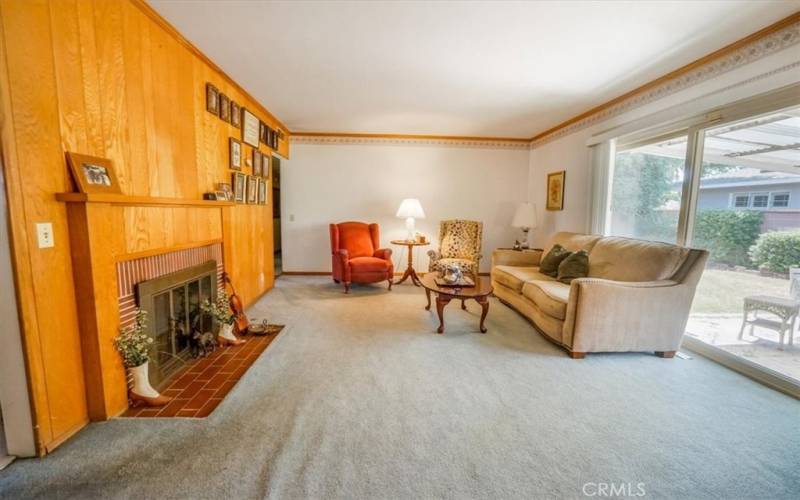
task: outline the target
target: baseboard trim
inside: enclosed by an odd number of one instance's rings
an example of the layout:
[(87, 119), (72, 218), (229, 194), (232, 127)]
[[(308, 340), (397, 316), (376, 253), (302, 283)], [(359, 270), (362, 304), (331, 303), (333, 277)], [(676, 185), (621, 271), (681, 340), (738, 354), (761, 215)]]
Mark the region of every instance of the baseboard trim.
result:
[(764, 385), (800, 400), (800, 384), (789, 377), (718, 348), (691, 337), (685, 336), (681, 347), (705, 358), (709, 359)]

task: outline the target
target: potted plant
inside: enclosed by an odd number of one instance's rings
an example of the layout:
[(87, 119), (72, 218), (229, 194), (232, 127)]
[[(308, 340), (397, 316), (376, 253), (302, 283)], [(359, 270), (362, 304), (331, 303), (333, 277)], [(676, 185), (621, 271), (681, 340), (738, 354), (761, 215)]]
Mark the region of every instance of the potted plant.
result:
[(224, 289), (220, 289), (217, 294), (216, 300), (206, 299), (200, 306), (202, 311), (212, 316), (221, 326), (217, 339), (218, 343), (222, 346), (231, 345), (239, 345), (244, 343), (244, 340), (237, 338), (233, 331), (233, 325), (236, 317), (230, 308), (229, 296)]
[(133, 381), (133, 386), (129, 392), (134, 406), (143, 403), (149, 406), (163, 406), (169, 402), (170, 398), (162, 395), (152, 387), (149, 381), (149, 367), (150, 349), (154, 339), (145, 333), (147, 322), (147, 312), (137, 308), (136, 316), (133, 324), (122, 329), (119, 336), (115, 338), (114, 342)]

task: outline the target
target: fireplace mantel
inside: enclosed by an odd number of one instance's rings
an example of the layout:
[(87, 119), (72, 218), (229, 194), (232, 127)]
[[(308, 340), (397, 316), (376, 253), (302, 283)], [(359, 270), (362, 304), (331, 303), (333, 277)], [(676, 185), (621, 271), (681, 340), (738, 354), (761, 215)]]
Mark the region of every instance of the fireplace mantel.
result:
[(220, 201), (161, 197), (131, 196), (119, 194), (99, 193), (77, 193), (70, 192), (66, 193), (57, 193), (55, 198), (59, 201), (69, 203), (106, 203), (114, 205), (129, 206), (176, 206), (217, 208), (225, 206), (233, 206), (235, 202), (227, 201)]

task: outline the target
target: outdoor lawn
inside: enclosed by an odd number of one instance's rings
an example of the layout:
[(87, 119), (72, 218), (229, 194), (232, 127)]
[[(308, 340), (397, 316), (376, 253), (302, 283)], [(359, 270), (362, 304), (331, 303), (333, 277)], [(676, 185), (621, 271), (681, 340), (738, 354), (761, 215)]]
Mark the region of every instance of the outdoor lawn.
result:
[(767, 277), (748, 272), (706, 269), (698, 286), (693, 305), (692, 314), (721, 314), (742, 313), (744, 297), (759, 294), (788, 297), (789, 289), (789, 280)]

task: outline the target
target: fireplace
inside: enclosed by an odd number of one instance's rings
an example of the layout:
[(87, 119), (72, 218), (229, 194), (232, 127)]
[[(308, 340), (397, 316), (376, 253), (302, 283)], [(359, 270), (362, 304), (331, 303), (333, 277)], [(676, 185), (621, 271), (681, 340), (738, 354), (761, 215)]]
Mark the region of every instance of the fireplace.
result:
[(150, 381), (155, 388), (160, 389), (168, 379), (170, 375), (179, 369), (191, 355), (189, 339), (193, 331), (198, 330), (202, 332), (211, 331), (215, 327), (213, 318), (201, 311), (200, 304), (207, 299), (215, 300), (217, 292), (217, 261), (210, 261), (135, 284), (138, 306), (148, 314), (147, 334), (154, 339), (149, 368)]

